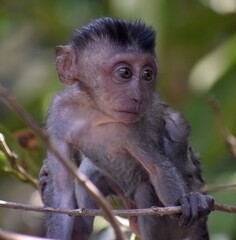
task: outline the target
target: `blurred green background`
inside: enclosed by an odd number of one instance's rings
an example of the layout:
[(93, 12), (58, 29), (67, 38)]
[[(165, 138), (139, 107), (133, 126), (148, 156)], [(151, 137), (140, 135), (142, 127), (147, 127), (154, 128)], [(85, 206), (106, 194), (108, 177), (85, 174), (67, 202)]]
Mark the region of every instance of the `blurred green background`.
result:
[[(54, 49), (56, 45), (67, 44), (73, 31), (97, 17), (108, 16), (130, 20), (140, 19), (153, 26), (157, 31), (157, 50), (160, 68), (160, 74), (157, 88), (165, 100), (174, 108), (184, 114), (192, 125), (192, 134), (190, 139), (195, 150), (201, 153), (203, 168), (203, 174), (208, 184), (223, 184), (236, 183), (236, 160), (228, 150), (216, 124), (215, 119), (207, 102), (209, 96), (213, 95), (218, 99), (225, 122), (232, 133), (236, 134), (236, 5), (236, 0), (145, 0), (67, 0), (0, 0), (0, 82), (12, 91), (19, 101), (42, 127), (44, 122), (49, 101), (52, 95), (62, 87), (57, 78), (54, 61)], [(38, 139), (33, 139), (30, 146), (21, 145), (16, 141), (22, 138), (21, 133), (28, 135), (26, 127), (19, 118), (0, 102), (0, 130), (4, 135), (9, 145), (19, 156), (18, 162), (36, 178), (44, 155), (44, 148)], [(3, 171), (9, 165), (0, 150), (0, 199), (3, 200), (39, 204), (38, 193), (29, 184), (25, 184)], [(16, 210), (0, 209), (0, 228), (12, 231), (35, 235), (43, 235), (44, 230), (42, 221), (43, 215)], [(236, 216), (231, 214), (215, 212), (209, 216), (209, 227), (212, 240), (236, 239)], [(236, 196), (235, 191), (214, 193), (217, 202), (236, 205)]]

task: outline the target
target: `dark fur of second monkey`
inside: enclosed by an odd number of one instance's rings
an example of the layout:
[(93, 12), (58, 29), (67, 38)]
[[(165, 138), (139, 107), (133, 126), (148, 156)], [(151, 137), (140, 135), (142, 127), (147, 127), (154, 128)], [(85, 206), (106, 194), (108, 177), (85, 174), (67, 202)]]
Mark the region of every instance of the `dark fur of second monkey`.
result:
[[(82, 152), (79, 169), (98, 187), (105, 196), (112, 194), (123, 195), (125, 201), (134, 203), (139, 207), (164, 206), (168, 204), (180, 204), (184, 212), (180, 218), (181, 225), (191, 225), (187, 227), (180, 227), (178, 221), (169, 217), (145, 216), (139, 217), (139, 226), (143, 240), (179, 240), (185, 237), (192, 240), (205, 240), (209, 239), (206, 223), (207, 217), (214, 203), (210, 197), (199, 194), (194, 194), (190, 192), (198, 192), (204, 183), (201, 174), (199, 158), (193, 152), (188, 142), (190, 128), (187, 122), (180, 114), (175, 112), (154, 92), (155, 83), (149, 93), (153, 95), (150, 105), (136, 123), (122, 123), (120, 131), (117, 131), (117, 136), (112, 136), (111, 142), (118, 136), (122, 136), (122, 130), (129, 129), (129, 136), (127, 150), (120, 156), (114, 156), (116, 160), (113, 167), (108, 160), (103, 159), (110, 142), (102, 149), (94, 145), (95, 150), (88, 152)], [(80, 56), (97, 43), (108, 43), (116, 50), (122, 52), (131, 51), (143, 54), (149, 54), (155, 57), (155, 31), (139, 21), (133, 23), (109, 18), (101, 18), (92, 22), (74, 33), (70, 45), (75, 51), (77, 60), (80, 61)], [(73, 208), (77, 207), (96, 208), (96, 205), (86, 191), (73, 181), (49, 152), (41, 171), (40, 184), (41, 194), (44, 204), (48, 206)], [(65, 115), (69, 110), (65, 109), (67, 102), (79, 93), (85, 94), (91, 101), (92, 108), (87, 110), (92, 114), (96, 101), (94, 91), (88, 83), (78, 78), (74, 83), (58, 93), (52, 102), (48, 116), (47, 125), (49, 133), (59, 142), (72, 129), (68, 129), (68, 122), (66, 118), (60, 120), (60, 113)], [(93, 217), (71, 217), (48, 214), (47, 219), (49, 237), (60, 237), (66, 240), (72, 235), (71, 239), (87, 240), (92, 232)], [(70, 142), (70, 155), (81, 150)], [(173, 200), (178, 194), (178, 187), (184, 194), (179, 196), (178, 202), (173, 201), (169, 195), (173, 194)], [(67, 81), (64, 72), (58, 67), (59, 79)], [(200, 213), (195, 216), (188, 216), (188, 207)], [(164, 183), (159, 190), (155, 183), (158, 178)], [(74, 101), (75, 106), (79, 107), (81, 103)], [(134, 158), (140, 154), (141, 161)], [(96, 109), (101, 113), (107, 109)], [(63, 56), (57, 60), (64, 61)], [(165, 179), (160, 179), (159, 173)], [(163, 189), (163, 185), (169, 187)], [(161, 199), (166, 200), (164, 204)], [(139, 150), (136, 152), (136, 145)], [(73, 74), (68, 73), (68, 77)], [(103, 51), (102, 47), (99, 51)]]

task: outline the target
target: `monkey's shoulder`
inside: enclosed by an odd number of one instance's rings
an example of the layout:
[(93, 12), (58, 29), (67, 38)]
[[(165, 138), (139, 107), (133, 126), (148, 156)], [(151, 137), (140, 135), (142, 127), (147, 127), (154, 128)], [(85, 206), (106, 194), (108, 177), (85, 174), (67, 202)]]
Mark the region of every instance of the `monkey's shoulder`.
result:
[[(84, 129), (89, 127), (89, 118), (91, 118), (91, 114), (96, 112), (92, 110), (93, 106), (92, 105), (91, 100), (87, 99), (84, 93), (78, 89), (74, 87), (70, 88), (66, 88), (60, 91), (52, 98), (48, 112), (47, 117), (47, 127), (50, 132), (55, 132), (55, 134), (60, 133), (62, 137), (64, 133), (69, 132), (77, 132), (81, 129), (85, 130)], [(92, 116), (95, 118), (98, 116)]]
[(163, 128), (164, 137), (168, 138), (170, 141), (175, 142), (184, 142), (187, 140), (191, 130), (191, 128), (188, 122), (184, 116), (179, 112), (173, 110), (165, 101), (160, 98), (158, 94), (154, 95), (154, 100), (148, 117), (149, 119), (149, 123), (153, 125), (157, 125), (161, 126), (158, 128)]

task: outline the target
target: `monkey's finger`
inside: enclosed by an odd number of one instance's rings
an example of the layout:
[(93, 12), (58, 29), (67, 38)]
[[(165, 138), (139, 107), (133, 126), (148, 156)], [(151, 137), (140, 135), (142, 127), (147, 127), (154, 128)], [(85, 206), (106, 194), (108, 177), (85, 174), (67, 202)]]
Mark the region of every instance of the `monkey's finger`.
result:
[(40, 194), (42, 197), (44, 193), (46, 188), (47, 183), (47, 179), (45, 177), (41, 177), (39, 181), (39, 188)]
[(181, 213), (179, 221), (179, 225), (181, 226), (185, 226), (189, 223), (191, 215), (191, 210), (189, 200), (187, 197), (183, 197), (179, 199), (179, 203), (181, 207)]
[(49, 176), (48, 175), (49, 172), (47, 167), (45, 166), (43, 166), (39, 174), (39, 177)]
[(214, 200), (211, 196), (207, 195), (205, 195), (199, 194), (199, 219), (206, 216), (213, 210), (214, 204)]
[(190, 206), (191, 212), (191, 216), (189, 221), (187, 225), (185, 226), (188, 227), (189, 227), (193, 225), (199, 218), (199, 205), (200, 201), (198, 195), (199, 194), (191, 193), (190, 192), (189, 199)]

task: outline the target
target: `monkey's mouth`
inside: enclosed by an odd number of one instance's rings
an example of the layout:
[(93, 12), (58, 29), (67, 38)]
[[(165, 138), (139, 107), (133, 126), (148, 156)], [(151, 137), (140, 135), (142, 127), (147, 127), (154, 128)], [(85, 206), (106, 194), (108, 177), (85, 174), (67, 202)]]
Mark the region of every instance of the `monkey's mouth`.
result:
[(122, 113), (125, 114), (132, 115), (136, 115), (137, 116), (141, 114), (137, 111), (131, 111), (121, 110), (117, 110), (117, 112), (118, 112), (122, 114)]
[(118, 116), (119, 119), (124, 122), (131, 123), (137, 122), (140, 118), (140, 114), (141, 116), (140, 112), (136, 111), (119, 110), (118, 110), (116, 110), (116, 112)]

